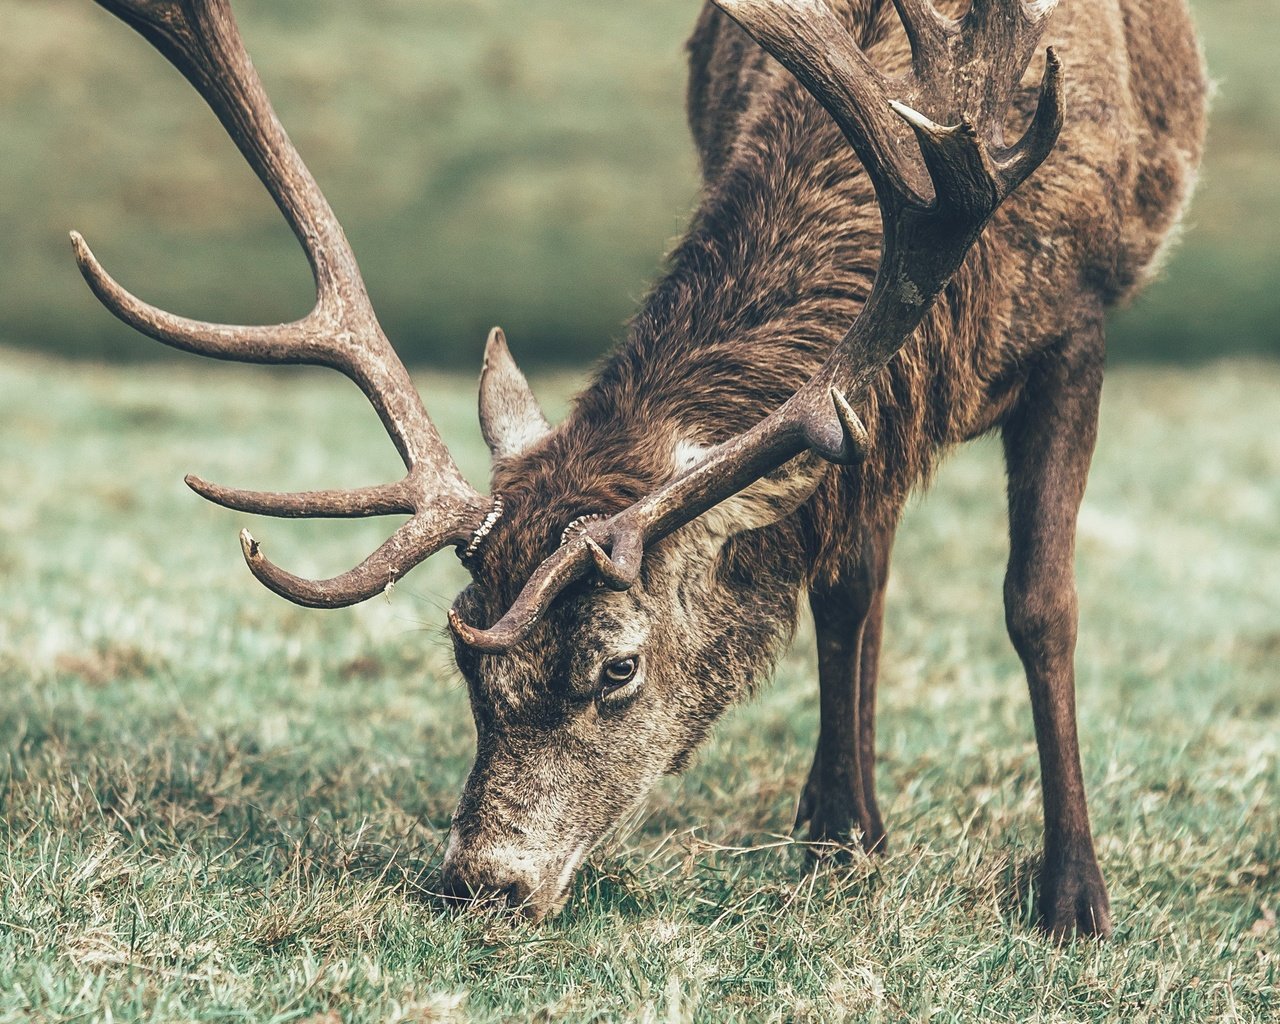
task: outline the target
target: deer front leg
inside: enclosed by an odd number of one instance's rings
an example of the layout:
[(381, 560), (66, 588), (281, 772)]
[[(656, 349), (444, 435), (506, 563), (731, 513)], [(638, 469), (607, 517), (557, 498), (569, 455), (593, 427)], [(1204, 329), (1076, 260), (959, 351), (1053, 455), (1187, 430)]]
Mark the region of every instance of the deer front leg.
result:
[(1075, 711), (1074, 660), (1078, 616), (1073, 564), (1076, 522), (1094, 446), (1102, 378), (1103, 342), (1100, 322), (1092, 317), (1065, 340), (1061, 352), (1052, 354), (1028, 382), (1018, 408), (1003, 430), (1009, 485), (1011, 553), (1005, 585), (1006, 617), (1010, 636), (1025, 668), (1030, 691), (1041, 769), (1045, 823), (1045, 850), (1038, 897), (1043, 927), (1060, 938), (1075, 933), (1105, 938), (1112, 931), (1109, 902), (1094, 850), (1081, 768)]
[(893, 530), (867, 536), (863, 543), (859, 561), (847, 578), (832, 587), (813, 591), (810, 596), (817, 636), (820, 692), (820, 736), (811, 771), (799, 801), (795, 827), (809, 821), (811, 840), (846, 842), (857, 828), (866, 852), (883, 852), (886, 846), (885, 833), (875, 794), (875, 702), (886, 583)]
[(887, 840), (876, 794), (876, 702), (889, 566), (895, 529), (888, 527), (871, 537), (867, 544), (873, 544), (874, 573), (871, 603), (863, 625), (859, 656), (858, 705), (858, 746), (864, 798), (869, 820), (863, 836), (864, 846), (869, 852), (884, 853), (887, 849)]

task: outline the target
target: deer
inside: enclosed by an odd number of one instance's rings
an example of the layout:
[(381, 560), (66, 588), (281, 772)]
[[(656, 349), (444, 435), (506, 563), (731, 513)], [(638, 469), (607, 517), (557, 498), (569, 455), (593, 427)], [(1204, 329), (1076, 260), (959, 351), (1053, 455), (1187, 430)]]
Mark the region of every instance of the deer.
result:
[(998, 431), (1007, 467), (1010, 550), (1004, 588), (1007, 628), (1028, 680), (1042, 779), (1044, 851), (1036, 892), (1041, 926), (1053, 936), (1109, 936), (1113, 921), (1087, 809), (1075, 708), (1075, 530), (1097, 432), (1106, 310), (1136, 293), (1153, 273), (1190, 196), (1203, 144), (1207, 79), (1185, 0), (994, 0), (714, 0), (704, 5), (689, 44), (688, 119), (702, 165), (701, 202), (663, 274), (561, 423), (550, 425), (498, 328), (488, 337), (479, 389), (479, 424), (493, 459), (488, 496), (464, 479), (378, 321), (341, 225), (282, 127), (250, 62), (227, 0), (95, 0), (146, 38), (197, 88), (270, 194), (300, 241), (316, 280), (315, 308), (294, 323), (262, 327), (194, 322), (147, 304), (117, 284), (73, 231), (75, 258), (93, 293), (121, 321), (168, 346), (217, 359), (326, 366), (347, 375), (367, 396), (407, 468), (396, 484), (287, 494), (233, 489), (188, 476), (194, 492), (236, 512), (287, 518), (399, 516), (403, 523), (355, 569), (329, 580), (305, 580), (270, 562), (248, 530), (240, 538), (250, 573), (276, 595), (312, 609), (342, 609), (383, 593), (434, 552), (452, 546), (472, 578), (448, 612), (449, 633), (473, 712), (477, 751), (451, 824), (438, 884), (451, 900), (492, 899), (538, 922), (560, 911), (585, 860), (663, 778), (683, 771), (718, 719), (768, 676), (808, 600), (816, 630), (820, 725), (816, 751), (794, 818), (814, 842), (879, 855), (888, 843), (876, 793), (876, 692), (892, 541), (906, 501), (952, 447)]

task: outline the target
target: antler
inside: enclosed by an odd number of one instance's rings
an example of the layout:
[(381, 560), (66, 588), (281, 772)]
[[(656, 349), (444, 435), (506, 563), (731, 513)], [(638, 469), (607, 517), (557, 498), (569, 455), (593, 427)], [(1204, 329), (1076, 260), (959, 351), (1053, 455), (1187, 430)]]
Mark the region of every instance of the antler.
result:
[(343, 607), (371, 598), (443, 546), (465, 544), (488, 510), (488, 503), (463, 478), (427, 413), (420, 396), (377, 321), (355, 259), (338, 220), (278, 120), (243, 45), (227, 0), (96, 0), (155, 46), (192, 84), (205, 99), (280, 208), (304, 248), (315, 278), (317, 297), (313, 311), (297, 322), (267, 327), (228, 326), (188, 320), (151, 306), (128, 292), (106, 273), (78, 232), (71, 235), (81, 272), (100, 301), (123, 322), (172, 347), (216, 358), (255, 363), (315, 364), (339, 370), (357, 384), (372, 403), (409, 471), (400, 482), (379, 487), (286, 494), (228, 489), (188, 476), (187, 484), (206, 499), (239, 511), (281, 517), (363, 517), (404, 514), (412, 517), (368, 559), (346, 574), (326, 581), (301, 580), (270, 563), (247, 531), (240, 535), (245, 558), (253, 574), (268, 588), (297, 603), (313, 607)]
[[(874, 186), (883, 224), (882, 256), (871, 292), (856, 321), (817, 373), (788, 401), (750, 430), (718, 446), (698, 466), (609, 519), (589, 526), (539, 566), (505, 616), (489, 630), (474, 629), (451, 614), (451, 625), (464, 642), (484, 651), (501, 652), (523, 639), (565, 586), (595, 570), (611, 588), (624, 589), (637, 580), (645, 548), (808, 449), (836, 463), (852, 463), (864, 452), (868, 436), (852, 407), (921, 322), (1001, 202), (1045, 160), (1057, 140), (1063, 117), (1059, 63), (1050, 48), (1036, 113), (1022, 140), (1006, 146), (1001, 123), (1057, 0), (974, 0), (965, 16), (957, 21), (940, 14), (928, 0), (893, 0), (912, 45), (911, 73), (889, 81), (874, 68), (824, 0), (714, 0), (717, 4), (791, 72), (831, 115), (855, 151)], [(930, 109), (942, 124), (918, 111)]]

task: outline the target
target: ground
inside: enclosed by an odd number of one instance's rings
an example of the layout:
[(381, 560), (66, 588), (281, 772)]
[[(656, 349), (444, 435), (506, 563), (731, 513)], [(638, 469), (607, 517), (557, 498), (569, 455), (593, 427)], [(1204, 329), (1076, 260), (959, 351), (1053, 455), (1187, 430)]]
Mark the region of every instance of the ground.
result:
[[(1117, 927), (1113, 942), (1055, 946), (1031, 926), (1041, 820), (1036, 759), (1025, 687), (1004, 634), (999, 596), (1005, 547), (998, 445), (983, 442), (955, 455), (902, 530), (890, 602), (883, 691), (881, 788), (893, 846), (887, 858), (814, 875), (787, 829), (815, 742), (816, 691), (809, 625), (758, 701), (730, 715), (690, 772), (661, 786), (637, 827), (592, 858), (564, 915), (546, 926), (443, 911), (429, 895), (453, 803), (469, 762), (473, 727), (440, 627), (460, 574), (444, 555), (369, 606), (336, 614), (297, 610), (256, 586), (242, 566), (235, 534), (245, 518), (204, 504), (180, 484), (187, 470), (233, 484), (297, 487), (377, 482), (396, 472), (394, 453), (354, 388), (319, 371), (266, 372), (194, 362), (111, 370), (0, 351), (0, 581), (0, 1020), (122, 1020), (1011, 1021), (1275, 1021), (1280, 1013), (1280, 684), (1280, 364), (1230, 361), (1192, 369), (1119, 368), (1108, 380), (1100, 451), (1081, 522), (1079, 690), (1086, 776)], [(388, 524), (250, 524), (275, 559), (309, 574), (343, 570), (374, 547)], [(423, 376), (430, 406), (476, 480), (484, 475), (469, 378)], [(559, 406), (571, 381), (538, 381)]]

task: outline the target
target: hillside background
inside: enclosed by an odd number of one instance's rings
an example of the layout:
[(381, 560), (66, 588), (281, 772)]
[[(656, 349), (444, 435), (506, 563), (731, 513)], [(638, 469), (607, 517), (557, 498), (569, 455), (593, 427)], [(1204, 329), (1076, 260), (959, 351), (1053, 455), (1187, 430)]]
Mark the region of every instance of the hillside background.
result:
[[(235, 5), (252, 52), (285, 122), (345, 223), (388, 331), (409, 360), (472, 367), (490, 323), (504, 323), (523, 358), (576, 363), (614, 341), (693, 207), (696, 164), (683, 119), (684, 42), (698, 10), (697, 0), (644, 0), (643, 4), (569, 0), (241, 0)], [(105, 316), (83, 287), (70, 257), (66, 230), (79, 227), (115, 276), (150, 300), (193, 316), (247, 322), (289, 319), (306, 310), (311, 291), (304, 261), (276, 211), (189, 87), (136, 36), (86, 0), (4, 0), (0, 35), (0, 343), (87, 358), (160, 357), (161, 351)], [(1228, 352), (1280, 354), (1280, 187), (1280, 94), (1271, 63), (1280, 43), (1274, 0), (1194, 0), (1218, 90), (1206, 170), (1181, 246), (1160, 283), (1114, 321), (1112, 352), (1117, 358), (1204, 359)]]

